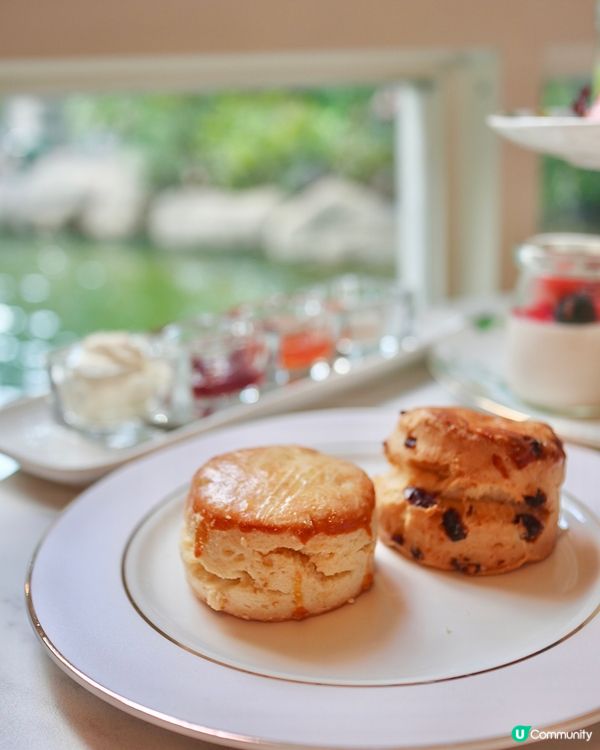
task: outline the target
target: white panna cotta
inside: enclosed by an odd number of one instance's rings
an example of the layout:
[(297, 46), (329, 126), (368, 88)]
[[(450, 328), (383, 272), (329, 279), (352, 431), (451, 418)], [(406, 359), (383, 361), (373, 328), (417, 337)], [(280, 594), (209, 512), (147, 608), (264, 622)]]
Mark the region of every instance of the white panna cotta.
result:
[(551, 321), (540, 321), (518, 314), (511, 314), (508, 319), (507, 334), (507, 380), (512, 390), (523, 399), (535, 405), (562, 410), (600, 411), (600, 322), (584, 324), (568, 324)]

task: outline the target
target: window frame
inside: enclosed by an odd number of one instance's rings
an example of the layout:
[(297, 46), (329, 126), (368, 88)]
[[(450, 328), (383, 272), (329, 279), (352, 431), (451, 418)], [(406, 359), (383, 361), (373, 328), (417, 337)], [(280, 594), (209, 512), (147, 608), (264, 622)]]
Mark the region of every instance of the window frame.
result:
[[(383, 50), (151, 56), (0, 61), (0, 95), (21, 93), (44, 94), (119, 91), (141, 92), (150, 90), (207, 92), (225, 88), (256, 89), (279, 87), (397, 83), (396, 186), (398, 226), (395, 251), (397, 272), (422, 304), (444, 301), (449, 295), (494, 292), (501, 284), (497, 142), (485, 124), (485, 116), (496, 108), (499, 86), (499, 64), (494, 54), (488, 51), (408, 50)], [(471, 158), (476, 147), (477, 159)]]

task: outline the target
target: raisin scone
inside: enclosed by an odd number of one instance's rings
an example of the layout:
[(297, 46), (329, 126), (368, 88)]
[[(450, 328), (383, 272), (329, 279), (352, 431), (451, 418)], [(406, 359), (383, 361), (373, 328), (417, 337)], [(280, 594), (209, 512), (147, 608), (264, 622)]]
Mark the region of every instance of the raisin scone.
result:
[(328, 611), (350, 601), (372, 585), (376, 536), (374, 487), (368, 476), (355, 465), (310, 449), (292, 445), (244, 449), (213, 457), (197, 471), (192, 481), (186, 505), (181, 552), (188, 580), (195, 594), (212, 608), (246, 619), (269, 621), (298, 619)]
[(393, 470), (375, 480), (380, 536), (385, 543), (420, 563), (445, 570), (457, 570), (476, 576), (510, 571), (528, 562), (543, 560), (553, 550), (557, 535), (561, 484), (564, 478), (565, 455), (561, 441), (547, 424), (530, 421), (517, 422), (461, 408), (415, 408), (401, 413), (395, 430), (383, 446)]

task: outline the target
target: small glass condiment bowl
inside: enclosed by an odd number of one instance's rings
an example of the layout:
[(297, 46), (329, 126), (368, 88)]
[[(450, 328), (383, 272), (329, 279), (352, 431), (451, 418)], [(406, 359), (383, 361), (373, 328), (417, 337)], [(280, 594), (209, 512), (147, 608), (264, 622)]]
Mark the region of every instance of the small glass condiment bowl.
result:
[(272, 359), (269, 341), (264, 332), (246, 317), (206, 313), (165, 327), (162, 332), (165, 340), (178, 346), (181, 353), (177, 403), (165, 404), (166, 419), (175, 412), (174, 421), (185, 421), (185, 410), (189, 410), (189, 418), (206, 415), (218, 408), (234, 403), (254, 403), (259, 399), (261, 387), (267, 382)]
[(270, 341), (275, 353), (276, 373), (276, 381), (280, 384), (292, 379), (308, 376), (318, 380), (329, 375), (329, 363), (334, 359), (337, 336), (337, 319), (325, 304), (320, 295), (312, 293), (296, 293), (291, 295), (280, 294), (274, 295), (259, 303), (241, 306), (233, 314), (253, 320), (270, 337)]
[(111, 447), (118, 448), (128, 447), (149, 438), (148, 423), (173, 387), (175, 372), (175, 354), (158, 337), (144, 334), (114, 331), (94, 333), (73, 344), (48, 353), (47, 365), (53, 398), (55, 416), (59, 422)]
[(354, 274), (347, 274), (333, 279), (322, 287), (326, 304), (339, 318), (339, 337), (337, 343), (337, 350), (340, 355), (352, 359), (358, 359), (376, 353), (386, 357), (391, 357), (399, 351), (401, 340), (411, 332), (413, 321), (412, 295), (395, 281)]

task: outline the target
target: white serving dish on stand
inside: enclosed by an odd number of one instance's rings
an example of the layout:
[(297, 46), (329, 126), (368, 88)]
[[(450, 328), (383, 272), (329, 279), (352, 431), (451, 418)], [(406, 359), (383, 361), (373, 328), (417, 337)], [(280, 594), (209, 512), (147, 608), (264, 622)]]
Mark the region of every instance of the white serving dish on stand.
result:
[(527, 114), (494, 114), (487, 117), (487, 124), (496, 132), (508, 140), (522, 147), (535, 152), (563, 159), (575, 166), (591, 170), (600, 170), (600, 122), (583, 117), (569, 116), (539, 116)]

